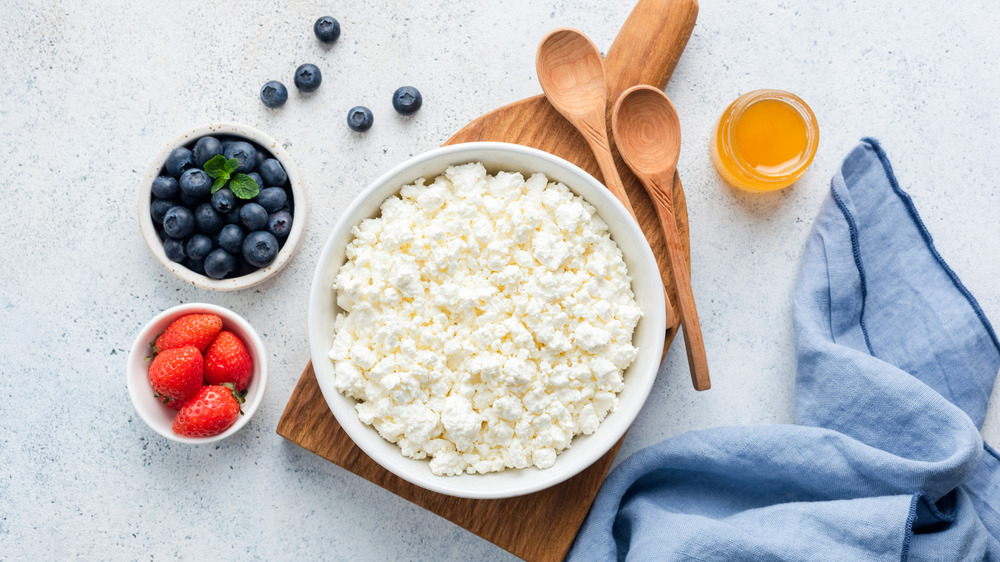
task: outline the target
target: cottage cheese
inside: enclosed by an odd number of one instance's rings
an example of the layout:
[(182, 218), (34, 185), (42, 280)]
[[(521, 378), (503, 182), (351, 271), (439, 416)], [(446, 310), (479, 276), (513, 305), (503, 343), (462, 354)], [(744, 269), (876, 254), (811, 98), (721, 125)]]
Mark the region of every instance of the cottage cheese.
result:
[(564, 186), (536, 173), (526, 180), (518, 172), (489, 175), (480, 163), (451, 167), (428, 186), (422, 178), (383, 202), (380, 216), (357, 225), (333, 286), (341, 312), (337, 317), (330, 356), (334, 363), (336, 389), (355, 400), (358, 418), (413, 459), (430, 458), (430, 470), (439, 475), (494, 472), (509, 468), (550, 467), (577, 434), (592, 434), (617, 404), (617, 393), (623, 389), (623, 372), (638, 355), (631, 337), (641, 315), (621, 252), (595, 208)]

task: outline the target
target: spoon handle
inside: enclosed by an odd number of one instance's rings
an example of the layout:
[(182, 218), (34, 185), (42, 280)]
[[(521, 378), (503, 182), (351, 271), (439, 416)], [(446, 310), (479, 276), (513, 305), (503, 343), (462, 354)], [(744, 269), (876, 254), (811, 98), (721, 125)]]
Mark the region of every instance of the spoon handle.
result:
[[(626, 193), (610, 150), (609, 141), (606, 131), (602, 134), (603, 126), (588, 126), (588, 123), (580, 123), (577, 127), (587, 142), (595, 156), (602, 174), (605, 185), (612, 194), (621, 202), (637, 224), (641, 224), (637, 217)], [(664, 286), (663, 290), (666, 324), (669, 328), (675, 325), (676, 320), (670, 298)]]
[(672, 184), (675, 178), (675, 171), (671, 170), (659, 178), (647, 178), (640, 176), (654, 205), (664, 233), (671, 270), (677, 290), (677, 299), (684, 333), (685, 345), (692, 382), (696, 390), (701, 391), (708, 390), (711, 385), (705, 347), (692, 289), (689, 269), (675, 221), (671, 194)]

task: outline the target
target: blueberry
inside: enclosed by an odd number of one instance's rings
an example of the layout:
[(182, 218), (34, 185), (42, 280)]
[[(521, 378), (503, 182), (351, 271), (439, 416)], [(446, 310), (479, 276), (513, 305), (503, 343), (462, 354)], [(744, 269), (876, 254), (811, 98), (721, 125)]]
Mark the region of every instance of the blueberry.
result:
[(203, 203), (196, 208), (194, 215), (198, 228), (202, 233), (211, 235), (219, 232), (225, 223), (220, 215), (216, 212), (211, 203)]
[(186, 170), (195, 166), (192, 154), (190, 150), (184, 147), (179, 147), (172, 150), (168, 156), (165, 163), (165, 168), (168, 174), (175, 177), (179, 176)]
[(161, 199), (154, 199), (151, 201), (150, 210), (151, 217), (154, 223), (162, 223), (167, 211), (178, 204), (176, 201)]
[(184, 259), (183, 265), (192, 271), (199, 274), (205, 274), (204, 265), (204, 260), (195, 260), (190, 258)]
[(240, 216), (241, 224), (249, 231), (253, 231), (262, 229), (266, 227), (268, 215), (266, 209), (259, 204), (251, 202), (244, 205), (240, 211)]
[(188, 208), (181, 206), (174, 206), (167, 211), (164, 217), (163, 222), (164, 230), (169, 237), (183, 239), (193, 233), (195, 228), (195, 219), (194, 215)]
[(190, 209), (194, 209), (205, 200), (201, 197), (196, 197), (190, 196), (186, 194), (182, 191), (179, 198), (182, 204)]
[(340, 37), (340, 26), (337, 20), (330, 16), (322, 16), (314, 23), (314, 32), (317, 38), (324, 43), (333, 43)]
[(243, 231), (238, 225), (232, 224), (228, 224), (223, 227), (218, 236), (218, 245), (223, 249), (232, 254), (240, 254), (244, 237)]
[(243, 204), (237, 201), (230, 213), (222, 215), (226, 224), (230, 224), (241, 225), (241, 211)]
[(244, 259), (250, 264), (257, 267), (263, 267), (271, 263), (277, 255), (279, 245), (277, 239), (270, 232), (257, 230), (247, 235), (243, 243), (242, 250)]
[(268, 187), (260, 192), (256, 198), (256, 203), (262, 206), (267, 212), (274, 212), (279, 210), (286, 206), (287, 202), (287, 195), (284, 189), (279, 187)]
[(373, 121), (373, 114), (369, 109), (363, 106), (357, 106), (349, 110), (347, 120), (349, 127), (356, 132), (364, 132), (371, 128)]
[(292, 214), (284, 210), (280, 210), (270, 214), (268, 219), (267, 230), (277, 238), (282, 240), (288, 237), (292, 224)]
[(286, 182), (288, 178), (286, 173), (279, 161), (273, 158), (265, 159), (260, 165), (259, 170), (260, 174), (267, 184), (273, 186), (283, 186)]
[(204, 259), (204, 268), (206, 276), (216, 279), (221, 279), (233, 271), (237, 269), (239, 265), (237, 259), (231, 254), (225, 250), (221, 249), (215, 249)]
[(239, 161), (239, 166), (234, 173), (249, 173), (256, 167), (257, 161), (257, 151), (250, 143), (243, 141), (235, 141), (228, 145), (224, 150), (224, 156), (227, 160), (235, 158)]
[(296, 69), (294, 77), (294, 84), (301, 92), (312, 92), (319, 88), (322, 81), (322, 75), (319, 68), (313, 64), (303, 64)]
[(212, 240), (207, 236), (203, 234), (195, 234), (185, 243), (185, 252), (188, 257), (195, 260), (200, 260), (205, 259), (208, 254), (212, 251), (213, 245)]
[(161, 199), (172, 199), (178, 196), (179, 187), (177, 179), (170, 176), (159, 176), (154, 179), (151, 186), (151, 190), (154, 196)]
[(190, 198), (202, 199), (208, 197), (210, 194), (213, 181), (204, 170), (197, 168), (192, 168), (185, 171), (181, 176), (179, 182), (179, 186), (181, 194), (185, 194)]
[(212, 158), (223, 153), (222, 144), (217, 138), (210, 136), (206, 136), (199, 139), (196, 143), (193, 150), (193, 156), (195, 164), (199, 167), (203, 167), (206, 162)]
[(183, 262), (186, 257), (183, 241), (175, 238), (167, 237), (163, 242), (163, 246), (167, 257), (172, 261), (179, 263)]
[(396, 90), (392, 98), (392, 103), (395, 110), (401, 115), (408, 116), (413, 114), (421, 108), (422, 104), (422, 97), (420, 93), (416, 88), (409, 86), (405, 86)]
[(260, 175), (256, 172), (252, 172), (246, 175), (253, 179), (258, 186), (258, 190), (263, 190), (265, 186), (264, 185), (264, 181)]
[(286, 87), (280, 82), (272, 80), (268, 82), (261, 88), (260, 97), (264, 105), (269, 108), (278, 108), (285, 104), (289, 95)]
[(225, 187), (211, 195), (211, 202), (212, 206), (218, 213), (227, 214), (233, 211), (237, 205), (237, 199), (229, 187)]

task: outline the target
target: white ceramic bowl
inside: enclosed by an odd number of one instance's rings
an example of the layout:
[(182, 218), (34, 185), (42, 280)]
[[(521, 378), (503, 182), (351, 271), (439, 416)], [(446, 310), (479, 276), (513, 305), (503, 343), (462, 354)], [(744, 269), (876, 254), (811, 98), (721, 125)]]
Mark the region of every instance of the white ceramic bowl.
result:
[[(154, 431), (172, 440), (184, 443), (201, 444), (222, 440), (236, 433), (249, 422), (258, 408), (266, 390), (268, 374), (267, 353), (263, 342), (256, 330), (241, 316), (225, 308), (216, 305), (201, 303), (193, 303), (173, 307), (157, 315), (140, 330), (131, 348), (126, 369), (127, 385), (131, 399), (139, 415)], [(218, 435), (202, 438), (185, 437), (173, 433), (172, 426), (176, 411), (166, 407), (156, 399), (148, 378), (148, 369), (151, 362), (145, 358), (153, 356), (151, 344), (174, 320), (191, 313), (209, 313), (219, 315), (223, 321), (223, 329), (232, 332), (244, 342), (253, 361), (253, 373), (242, 408), (243, 413), (232, 426)]]
[[(326, 243), (315, 271), (310, 297), (309, 326), (310, 352), (317, 379), (328, 405), (342, 427), (360, 448), (387, 470), (418, 486), (452, 496), (484, 499), (510, 497), (534, 492), (557, 484), (579, 473), (604, 455), (624, 434), (645, 402), (655, 379), (660, 362), (666, 328), (662, 287), (656, 262), (641, 230), (624, 208), (602, 184), (578, 167), (556, 156), (524, 146), (502, 143), (468, 143), (435, 149), (404, 162), (369, 185), (343, 213)], [(335, 387), (333, 365), (328, 355), (333, 339), (335, 315), (339, 312), (331, 285), (339, 268), (345, 261), (345, 247), (352, 238), (351, 229), (364, 219), (377, 216), (382, 202), (405, 185), (421, 177), (431, 180), (450, 166), (469, 162), (482, 162), (492, 174), (498, 171), (542, 172), (551, 180), (559, 181), (593, 205), (609, 226), (612, 236), (621, 248), (632, 279), (632, 287), (643, 314), (632, 339), (639, 350), (639, 356), (626, 372), (624, 389), (619, 396), (620, 403), (592, 435), (575, 437), (570, 448), (560, 453), (553, 467), (542, 470), (533, 467), (480, 475), (438, 476), (430, 472), (428, 460), (414, 460), (403, 456), (397, 445), (385, 441), (376, 431), (359, 420), (354, 409), (355, 401), (339, 393)]]
[[(192, 129), (177, 137), (160, 152), (147, 169), (139, 190), (138, 213), (140, 230), (149, 248), (160, 263), (180, 279), (199, 287), (212, 290), (237, 290), (254, 286), (273, 276), (286, 266), (298, 248), (302, 240), (308, 213), (308, 206), (304, 188), (296, 167), (284, 149), (272, 138), (259, 130), (245, 125), (230, 123), (210, 123)], [(153, 180), (162, 173), (167, 157), (173, 149), (183, 146), (191, 148), (198, 139), (208, 135), (221, 135), (238, 137), (251, 141), (264, 148), (281, 163), (288, 177), (294, 208), (292, 229), (275, 259), (270, 265), (243, 276), (217, 280), (195, 272), (167, 258), (162, 242), (157, 234), (150, 212), (152, 195), (151, 188)]]

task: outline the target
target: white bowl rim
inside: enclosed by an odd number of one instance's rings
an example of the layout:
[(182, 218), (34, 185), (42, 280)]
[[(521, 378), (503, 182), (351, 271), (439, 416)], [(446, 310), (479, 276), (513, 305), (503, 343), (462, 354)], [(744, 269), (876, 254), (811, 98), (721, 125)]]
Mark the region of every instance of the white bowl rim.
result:
[[(293, 257), (301, 243), (308, 216), (308, 204), (302, 180), (297, 168), (290, 157), (274, 138), (251, 126), (229, 122), (211, 122), (193, 128), (175, 138), (162, 149), (149, 166), (140, 186), (138, 200), (138, 214), (140, 230), (147, 245), (159, 262), (168, 270), (183, 281), (205, 289), (226, 291), (244, 289), (260, 284), (282, 270)], [(167, 157), (173, 149), (188, 144), (192, 141), (207, 135), (227, 135), (245, 138), (265, 148), (280, 162), (288, 177), (294, 203), (294, 218), (292, 228), (277, 256), (270, 265), (243, 276), (226, 279), (213, 279), (205, 275), (199, 274), (167, 258), (152, 221), (150, 210), (152, 181), (159, 175)]]
[[(430, 472), (415, 474), (404, 469), (402, 464), (407, 461), (427, 464), (427, 459), (417, 461), (404, 456), (397, 446), (384, 440), (375, 429), (360, 422), (353, 407), (343, 411), (338, 401), (343, 399), (356, 402), (338, 392), (332, 380), (332, 366), (326, 345), (316, 336), (325, 328), (320, 325), (317, 303), (322, 299), (322, 291), (331, 291), (323, 282), (327, 265), (335, 249), (333, 243), (343, 229), (352, 227), (365, 217), (355, 217), (370, 197), (396, 176), (427, 161), (446, 155), (453, 155), (455, 164), (476, 161), (475, 157), (464, 159), (459, 155), (486, 150), (513, 153), (553, 164), (574, 176), (604, 204), (615, 208), (618, 214), (630, 219), (622, 222), (621, 228), (629, 230), (631, 238), (643, 241), (640, 246), (627, 252), (645, 264), (643, 270), (655, 271), (659, 280), (659, 270), (652, 252), (639, 225), (631, 218), (623, 205), (595, 178), (574, 164), (547, 152), (517, 144), (498, 142), (469, 142), (440, 147), (415, 156), (389, 170), (365, 188), (340, 216), (323, 247), (315, 269), (310, 294), (310, 306), (308, 323), (311, 359), (318, 384), (330, 409), (343, 429), (359, 448), (386, 470), (413, 484), (432, 491), (452, 496), (479, 499), (498, 499), (528, 494), (551, 487), (575, 476), (590, 466), (610, 450), (625, 433), (640, 411), (652, 388), (661, 361), (664, 337), (656, 338), (659, 344), (640, 352), (640, 356), (655, 353), (652, 371), (641, 377), (632, 373), (634, 365), (630, 366), (628, 382), (641, 396), (641, 402), (630, 411), (623, 411), (622, 404), (604, 420), (596, 432), (589, 436), (576, 435), (573, 439), (573, 447), (581, 439), (601, 438), (571, 470), (555, 470), (561, 458), (571, 449), (562, 451), (553, 467), (542, 470), (533, 467), (480, 475), (438, 476)], [(529, 482), (506, 486), (491, 485), (489, 489), (457, 490), (447, 484), (457, 478), (475, 477), (484, 479), (497, 474), (530, 472), (535, 471), (540, 475)], [(653, 331), (664, 335), (666, 331), (664, 295), (660, 290), (651, 292), (648, 310), (643, 307), (643, 322), (649, 322)], [(375, 448), (380, 441), (394, 447), (394, 456), (384, 454)], [(615, 428), (607, 422), (617, 413)], [(637, 272), (629, 271), (635, 284)], [(577, 195), (576, 185), (567, 185)], [(593, 204), (590, 196), (583, 198)]]
[[(136, 411), (146, 424), (157, 433), (173, 441), (192, 444), (206, 444), (222, 440), (236, 433), (246, 425), (256, 412), (266, 391), (268, 379), (268, 366), (266, 346), (256, 329), (244, 318), (236, 312), (217, 305), (206, 303), (189, 303), (172, 307), (156, 315), (140, 329), (131, 347), (126, 368), (126, 382), (129, 394)], [(248, 387), (247, 400), (242, 406), (243, 414), (226, 431), (211, 437), (189, 437), (175, 434), (169, 426), (164, 428), (142, 405), (142, 393), (153, 393), (148, 378), (148, 363), (143, 359), (151, 354), (150, 343), (157, 336), (155, 326), (164, 323), (163, 329), (171, 322), (185, 314), (210, 313), (220, 316), (226, 324), (235, 325), (243, 334), (244, 343), (254, 359), (254, 372), (253, 379)], [(140, 362), (145, 366), (140, 369), (135, 368)]]

